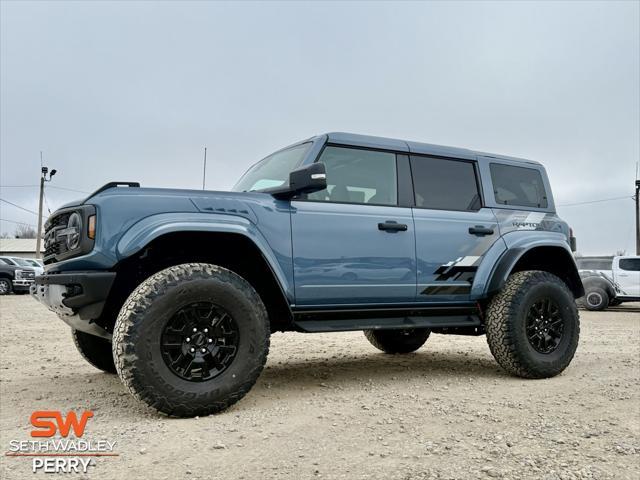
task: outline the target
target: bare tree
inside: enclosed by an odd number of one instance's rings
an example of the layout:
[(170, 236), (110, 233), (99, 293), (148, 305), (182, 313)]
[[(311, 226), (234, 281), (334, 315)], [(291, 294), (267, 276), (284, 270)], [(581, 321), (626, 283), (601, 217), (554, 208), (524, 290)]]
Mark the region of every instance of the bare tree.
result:
[(37, 235), (36, 230), (32, 226), (25, 224), (21, 224), (16, 227), (14, 235), (15, 235), (15, 238), (31, 239), (35, 239)]

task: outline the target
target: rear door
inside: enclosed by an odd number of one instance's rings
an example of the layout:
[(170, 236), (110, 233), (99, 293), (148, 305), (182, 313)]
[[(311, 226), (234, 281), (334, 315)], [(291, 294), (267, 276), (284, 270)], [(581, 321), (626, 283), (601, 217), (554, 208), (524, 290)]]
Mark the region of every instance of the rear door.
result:
[(624, 296), (631, 296), (636, 297), (640, 296), (640, 257), (623, 257), (614, 259), (614, 270), (616, 274), (615, 279), (621, 289)]
[(416, 234), (417, 278), (417, 301), (426, 303), (460, 301), (469, 301), (473, 279), (484, 254), (499, 237), (496, 219), (492, 209), (483, 207), (476, 165), (474, 161), (430, 156), (412, 155), (410, 159), (415, 196), (415, 206), (413, 210)]
[(411, 208), (399, 206), (398, 169), (396, 156), (393, 152), (329, 145), (323, 151), (319, 159), (326, 167), (328, 188), (291, 202), (291, 211), (295, 296), (297, 306), (384, 304), (411, 302), (415, 299), (416, 281), (415, 252), (415, 234)]

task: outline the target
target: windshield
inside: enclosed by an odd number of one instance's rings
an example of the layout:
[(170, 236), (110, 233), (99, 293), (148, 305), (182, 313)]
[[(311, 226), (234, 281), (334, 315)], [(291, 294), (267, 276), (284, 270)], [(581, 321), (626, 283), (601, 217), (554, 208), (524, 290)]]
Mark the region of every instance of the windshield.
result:
[(23, 259), (14, 257), (11, 259), (19, 265), (19, 266), (23, 266), (30, 267), (32, 266), (29, 262)]
[(232, 190), (235, 191), (250, 191), (261, 190), (280, 186), (288, 182), (289, 173), (302, 161), (309, 148), (312, 143), (305, 143), (275, 153), (265, 158), (250, 168), (241, 178)]

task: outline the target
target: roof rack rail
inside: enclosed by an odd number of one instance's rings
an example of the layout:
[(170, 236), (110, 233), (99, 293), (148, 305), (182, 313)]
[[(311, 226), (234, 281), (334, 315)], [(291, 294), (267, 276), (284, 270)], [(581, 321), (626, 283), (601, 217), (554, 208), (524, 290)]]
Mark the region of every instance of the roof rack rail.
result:
[(131, 188), (140, 188), (140, 182), (133, 182), (113, 181), (115, 182), (110, 182), (104, 185), (95, 191), (86, 198), (85, 201), (93, 197), (106, 190), (120, 186), (127, 186)]

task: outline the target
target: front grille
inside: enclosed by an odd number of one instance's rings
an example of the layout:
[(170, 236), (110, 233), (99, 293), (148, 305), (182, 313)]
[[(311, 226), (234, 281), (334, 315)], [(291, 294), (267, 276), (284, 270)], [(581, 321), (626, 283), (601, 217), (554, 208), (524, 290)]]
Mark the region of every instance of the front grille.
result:
[(23, 270), (21, 274), (21, 278), (27, 280), (35, 279), (35, 272), (33, 271), (25, 271)]
[[(96, 214), (96, 208), (92, 205), (81, 205), (79, 206), (54, 212), (50, 217), (45, 224), (43, 261), (47, 265), (58, 262), (89, 253), (94, 248), (94, 240), (89, 238), (87, 234), (88, 219), (92, 216)], [(68, 229), (69, 218), (76, 212), (81, 218), (80, 241), (76, 248), (69, 250), (67, 247), (67, 240), (69, 231), (63, 231)]]
[(62, 213), (52, 215), (47, 221), (45, 225), (44, 243), (45, 249), (43, 261), (46, 265), (55, 261), (55, 257), (66, 252), (67, 252), (66, 241), (65, 236), (58, 241), (57, 232), (67, 226), (68, 220), (72, 212), (64, 212)]

